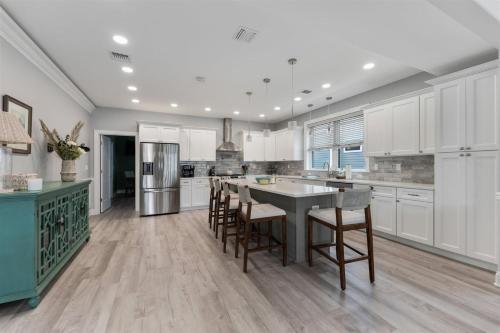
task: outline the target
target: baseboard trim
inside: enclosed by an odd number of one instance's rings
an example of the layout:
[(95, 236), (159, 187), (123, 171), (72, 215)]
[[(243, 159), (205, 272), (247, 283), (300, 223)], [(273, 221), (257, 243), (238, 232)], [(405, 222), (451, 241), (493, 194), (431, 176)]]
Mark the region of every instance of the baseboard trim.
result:
[(95, 215), (99, 215), (99, 212), (95, 209), (90, 209), (89, 211), (89, 215), (91, 216)]

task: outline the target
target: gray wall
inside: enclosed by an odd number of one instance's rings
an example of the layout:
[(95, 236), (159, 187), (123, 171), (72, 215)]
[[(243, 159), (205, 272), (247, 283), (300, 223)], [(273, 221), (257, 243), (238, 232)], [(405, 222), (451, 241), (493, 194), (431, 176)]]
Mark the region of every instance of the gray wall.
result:
[[(43, 119), (51, 129), (55, 127), (62, 136), (69, 133), (74, 125), (80, 120), (84, 122), (86, 126), (82, 129), (79, 142), (85, 142), (88, 146), (90, 134), (90, 114), (81, 107), (51, 80), (6, 41), (0, 37), (0, 95), (9, 95), (33, 107), (32, 122), (32, 137), (34, 141), (32, 145), (32, 153), (28, 155), (15, 154), (13, 160), (13, 173), (37, 172), (44, 180), (60, 180), (61, 161), (55, 153), (48, 154), (46, 150), (46, 142), (40, 130), (39, 119)], [(78, 178), (88, 178), (91, 154), (86, 154), (77, 161)]]
[[(343, 100), (330, 104), (330, 113), (340, 112), (351, 108), (383, 100), (401, 95), (429, 87), (425, 82), (435, 76), (424, 72), (420, 73), (412, 76), (369, 91), (365, 92)], [(312, 111), (311, 116), (312, 119), (322, 117), (328, 115), (328, 107), (326, 106)], [(310, 114), (306, 113), (294, 118), (301, 126), (305, 121), (309, 120)], [(286, 127), (288, 120), (287, 120), (274, 124), (273, 129), (278, 130)], [(334, 101), (335, 99), (335, 95), (333, 95)]]

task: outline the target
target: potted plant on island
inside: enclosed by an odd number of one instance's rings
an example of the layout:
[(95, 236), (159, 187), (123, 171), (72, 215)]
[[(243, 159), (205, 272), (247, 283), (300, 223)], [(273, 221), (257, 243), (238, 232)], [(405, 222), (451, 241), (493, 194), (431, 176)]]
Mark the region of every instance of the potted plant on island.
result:
[(55, 150), (58, 155), (62, 160), (61, 175), (61, 180), (64, 182), (72, 182), (76, 180), (77, 171), (76, 173), (75, 159), (76, 160), (91, 149), (86, 147), (84, 143), (78, 145), (77, 142), (81, 129), (84, 125), (84, 122), (79, 121), (72, 130), (70, 135), (66, 135), (65, 139), (62, 139), (55, 128), (51, 132), (46, 124), (41, 120), (40, 120), (42, 131), (52, 149)]

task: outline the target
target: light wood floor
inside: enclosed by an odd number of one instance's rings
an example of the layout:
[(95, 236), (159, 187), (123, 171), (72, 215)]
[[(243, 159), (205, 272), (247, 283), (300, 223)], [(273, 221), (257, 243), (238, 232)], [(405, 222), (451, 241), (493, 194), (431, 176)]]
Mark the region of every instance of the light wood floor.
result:
[[(91, 219), (92, 238), (45, 295), (37, 309), (30, 310), (24, 301), (0, 305), (0, 332), (273, 332), (395, 332), (500, 332), (500, 290), (492, 286), (493, 274), (378, 238), (375, 240), (376, 284), (369, 285), (367, 262), (349, 264), (347, 270), (347, 290), (341, 293), (336, 267), (324, 259), (316, 260), (314, 268), (301, 264), (292, 264), (285, 268), (280, 265), (278, 253), (270, 254), (266, 252), (251, 255), (248, 275), (241, 272), (241, 259), (235, 259), (233, 249), (226, 255), (222, 254), (220, 241), (215, 240), (206, 222), (206, 211), (196, 211), (161, 217), (139, 218), (131, 209), (132, 203), (124, 202), (105, 214)], [(363, 234), (354, 232), (347, 238), (362, 245)]]

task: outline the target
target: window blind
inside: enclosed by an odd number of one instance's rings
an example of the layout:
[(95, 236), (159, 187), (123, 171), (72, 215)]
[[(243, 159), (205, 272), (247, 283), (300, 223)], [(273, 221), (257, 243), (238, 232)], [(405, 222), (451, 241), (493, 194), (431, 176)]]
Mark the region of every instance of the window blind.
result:
[(362, 145), (364, 138), (364, 122), (362, 113), (357, 113), (357, 114), (343, 118), (320, 124), (310, 127), (310, 136), (311, 136), (309, 149), (314, 150), (332, 148), (343, 148)]

